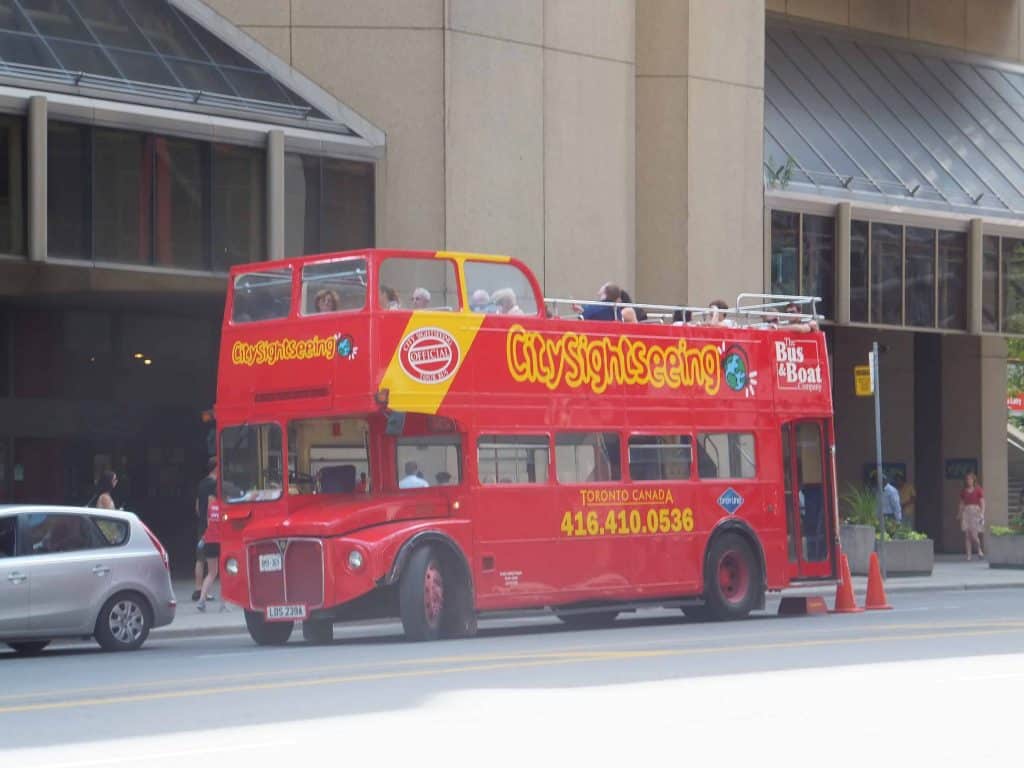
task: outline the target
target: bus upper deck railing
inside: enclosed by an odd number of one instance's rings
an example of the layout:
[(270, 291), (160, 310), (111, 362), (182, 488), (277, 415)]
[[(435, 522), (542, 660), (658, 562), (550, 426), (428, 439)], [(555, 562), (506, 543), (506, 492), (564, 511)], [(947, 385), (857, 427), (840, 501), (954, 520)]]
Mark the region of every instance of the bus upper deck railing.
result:
[(605, 301), (552, 298), (545, 298), (544, 302), (550, 316), (561, 318), (578, 318), (583, 306), (614, 306), (618, 313), (625, 308), (642, 309), (647, 317), (640, 323), (670, 325), (727, 325), (737, 327), (765, 327), (780, 324), (816, 324), (823, 319), (816, 308), (822, 297), (778, 294), (742, 293), (737, 296), (735, 307), (726, 309), (708, 306), (667, 305), (632, 302), (617, 302), (613, 304)]

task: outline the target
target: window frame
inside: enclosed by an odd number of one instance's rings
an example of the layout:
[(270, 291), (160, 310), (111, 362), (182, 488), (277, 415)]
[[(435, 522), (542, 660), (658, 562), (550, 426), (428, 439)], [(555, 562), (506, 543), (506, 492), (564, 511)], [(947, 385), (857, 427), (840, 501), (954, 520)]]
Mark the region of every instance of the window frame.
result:
[[(432, 433), (424, 435), (411, 435), (397, 437), (394, 441), (394, 469), (393, 488), (399, 491), (420, 491), (443, 487), (459, 487), (465, 482), (466, 471), (463, 441), (463, 434), (438, 434)], [(404, 465), (399, 456), (400, 447), (418, 444), (455, 446), (456, 452), (456, 464), (459, 473), (457, 478), (443, 485), (428, 482), (428, 487), (400, 488), (399, 484), (402, 478), (404, 470)]]
[[(371, 265), (366, 255), (357, 255), (307, 263), (303, 263), (298, 273), (298, 284), (299, 299), (297, 304), (299, 317), (308, 318), (351, 313), (365, 311), (369, 305)], [(313, 293), (314, 310), (307, 311), (308, 298), (310, 289), (315, 285), (317, 278), (307, 281), (306, 276), (307, 268), (358, 261), (363, 262), (365, 276), (363, 302), (361, 306), (349, 308), (340, 308), (336, 310), (321, 312), (315, 311), (315, 298), (317, 291)]]
[[(16, 552), (16, 557), (29, 557), (33, 558), (43, 556), (66, 555), (108, 548), (106, 540), (89, 515), (55, 511), (41, 511), (39, 512), (22, 512), (17, 515)], [(52, 530), (49, 526), (44, 538), (34, 543), (28, 533), (28, 519), (34, 516), (41, 516), (45, 518), (64, 518), (76, 520), (80, 527), (84, 529), (89, 540), (86, 546), (63, 550), (35, 550), (35, 546), (41, 543)]]
[[(651, 483), (684, 482), (693, 481), (695, 471), (694, 450), (694, 435), (689, 432), (666, 432), (662, 433), (646, 432), (630, 432), (626, 442), (626, 465), (629, 469), (628, 481), (635, 483)], [(632, 457), (633, 438), (664, 438), (668, 437), (685, 438), (689, 442), (676, 444), (666, 443), (637, 444), (637, 448), (653, 448), (657, 449), (673, 447), (680, 448), (684, 446), (688, 449), (689, 457), (688, 473), (685, 477), (675, 478), (662, 477), (654, 479), (639, 479), (634, 477)], [(663, 464), (659, 459), (659, 471)]]
[[(697, 458), (695, 463), (696, 465), (697, 480), (704, 482), (727, 481), (755, 481), (759, 479), (758, 443), (757, 432), (753, 430), (710, 430), (702, 431), (698, 430), (696, 434)], [(753, 475), (747, 476), (730, 474), (723, 476), (720, 472), (720, 465), (716, 464), (719, 468), (719, 472), (713, 477), (704, 477), (700, 471), (700, 456), (699, 452), (703, 447), (705, 437), (723, 435), (728, 438), (734, 435), (744, 436), (749, 435), (753, 443)], [(732, 468), (732, 463), (730, 459), (730, 471)], [(741, 459), (741, 467), (743, 463)]]
[[(218, 435), (218, 498), (227, 504), (235, 505), (240, 504), (277, 502), (288, 495), (287, 458), (288, 453), (287, 436), (287, 427), (276, 421), (269, 420), (252, 423), (237, 424), (223, 427)], [(252, 496), (253, 490), (246, 491), (237, 498), (228, 497), (223, 489), (227, 474), (229, 452), (224, 450), (224, 434), (227, 430), (243, 428), (257, 430), (264, 427), (276, 428), (280, 436), (280, 455), (281, 489), (270, 489), (263, 487), (255, 489), (256, 495)], [(266, 490), (276, 490), (281, 491), (275, 496), (261, 496)], [(273, 453), (268, 444), (267, 451), (268, 461)], [(237, 444), (230, 452), (238, 451)]]
[[(476, 465), (477, 482), (482, 486), (501, 486), (505, 485), (526, 486), (542, 486), (551, 484), (553, 461), (551, 433), (511, 434), (481, 433), (476, 436)], [(484, 481), (481, 469), (485, 462), (481, 458), (481, 450), (489, 445), (495, 452), (500, 448), (508, 448), (520, 445), (526, 450), (535, 450), (541, 448), (541, 440), (546, 453), (545, 476), (543, 480), (532, 480), (519, 481), (518, 476), (509, 483), (501, 482), (497, 466), (501, 460), (496, 454), (493, 460), (495, 471), (495, 481)], [(482, 442), (488, 438), (500, 438), (506, 442), (486, 444)], [(519, 458), (505, 460), (519, 462)], [(528, 467), (531, 462), (525, 459)], [(540, 466), (535, 462), (531, 463), (535, 466)], [(517, 444), (517, 439), (524, 442)]]
[[(595, 430), (564, 430), (553, 433), (553, 442), (554, 454), (551, 459), (555, 469), (553, 476), (556, 485), (572, 486), (607, 483), (619, 483), (623, 481), (622, 445), (623, 446), (622, 436), (619, 432)], [(617, 441), (618, 453), (616, 465), (618, 469), (617, 476), (601, 480), (587, 480), (583, 479), (563, 480), (560, 475), (560, 466), (557, 456), (560, 438), (567, 435), (613, 435)], [(574, 450), (574, 464), (577, 471), (580, 466)], [(576, 448), (583, 443), (572, 443), (572, 447)], [(598, 465), (595, 459), (595, 470)]]

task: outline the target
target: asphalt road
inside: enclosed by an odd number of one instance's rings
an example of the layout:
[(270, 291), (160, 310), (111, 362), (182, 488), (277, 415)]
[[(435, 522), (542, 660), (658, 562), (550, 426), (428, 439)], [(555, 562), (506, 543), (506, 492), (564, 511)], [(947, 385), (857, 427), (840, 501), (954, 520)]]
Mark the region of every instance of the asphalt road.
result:
[(133, 654), (105, 655), (89, 643), (58, 645), (34, 660), (0, 652), (0, 766), (178, 766), (195, 760), (224, 765), (274, 765), (330, 755), (333, 763), (410, 760), (426, 765), (519, 764), (525, 758), (635, 764), (638, 759), (673, 765), (710, 754), (730, 765), (748, 759), (836, 765), (907, 764), (1019, 760), (1020, 692), (1024, 684), (1024, 589), (900, 594), (896, 611), (790, 618), (762, 615), (733, 624), (693, 623), (670, 611), (649, 611), (624, 619), (608, 630), (570, 630), (550, 617), (484, 622), (477, 638), (426, 644), (405, 643), (396, 625), (337, 628), (332, 646), (306, 646), (297, 638), (284, 648), (256, 648), (246, 635), (155, 640)]

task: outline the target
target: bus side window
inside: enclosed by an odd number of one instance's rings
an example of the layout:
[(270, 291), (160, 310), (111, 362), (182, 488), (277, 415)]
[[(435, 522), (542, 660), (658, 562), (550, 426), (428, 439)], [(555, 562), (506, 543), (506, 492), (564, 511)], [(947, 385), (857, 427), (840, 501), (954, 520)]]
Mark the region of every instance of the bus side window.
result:
[(397, 486), (403, 490), (432, 487), (438, 485), (457, 485), (461, 483), (461, 440), (459, 436), (428, 435), (420, 437), (407, 437), (399, 439), (396, 448)]
[(638, 481), (678, 480), (690, 478), (692, 459), (690, 435), (632, 435), (629, 439), (629, 451), (628, 456), (631, 480)]
[(478, 439), (478, 470), (481, 483), (539, 484), (546, 483), (548, 478), (549, 452), (549, 444), (547, 436), (499, 435), (483, 435)]
[(382, 309), (445, 310), (456, 310), (460, 308), (460, 302), (454, 262), (446, 259), (430, 259), (407, 257), (394, 257), (383, 260), (379, 272), (379, 281), (382, 293), (385, 289), (390, 293), (378, 297)]
[(621, 464), (619, 452), (619, 434), (610, 433), (559, 433), (556, 437), (556, 474), (559, 483), (584, 483), (617, 481), (621, 479)]
[(490, 262), (475, 262), (468, 259), (464, 264), (464, 273), (471, 311), (486, 313), (537, 316), (538, 308), (532, 286), (523, 272), (516, 265)]
[(756, 477), (756, 462), (755, 441), (752, 433), (699, 433), (698, 438), (698, 474), (703, 479), (726, 478), (748, 479)]

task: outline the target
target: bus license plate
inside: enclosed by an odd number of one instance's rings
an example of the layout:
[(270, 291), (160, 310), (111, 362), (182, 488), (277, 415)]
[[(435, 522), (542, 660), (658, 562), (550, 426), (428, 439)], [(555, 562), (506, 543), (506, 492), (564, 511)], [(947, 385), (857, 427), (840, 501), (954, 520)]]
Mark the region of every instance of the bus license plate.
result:
[(282, 557), (278, 552), (271, 554), (261, 554), (259, 557), (259, 568), (260, 572), (273, 572), (282, 570)]
[(266, 620), (270, 621), (281, 620), (279, 621), (287, 620), (306, 619), (306, 605), (274, 605), (266, 607)]

